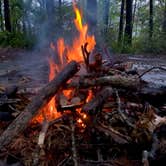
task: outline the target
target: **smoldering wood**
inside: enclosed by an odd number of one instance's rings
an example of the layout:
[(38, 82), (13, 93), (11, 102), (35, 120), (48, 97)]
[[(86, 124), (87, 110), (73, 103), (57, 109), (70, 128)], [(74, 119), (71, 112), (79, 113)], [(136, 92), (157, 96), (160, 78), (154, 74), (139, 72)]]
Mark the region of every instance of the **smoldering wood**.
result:
[(57, 76), (42, 89), (39, 91), (38, 95), (33, 98), (32, 97), (32, 101), (18, 117), (14, 120), (2, 134), (0, 137), (0, 149), (7, 145), (16, 137), (25, 129), (32, 118), (37, 114), (39, 110), (45, 106), (57, 92), (64, 84), (68, 80), (79, 70), (79, 66), (77, 62), (73, 61), (69, 63)]
[(104, 103), (108, 98), (109, 97), (113, 94), (113, 89), (109, 87), (107, 87), (103, 89), (100, 93), (96, 95), (96, 97), (89, 102), (83, 106), (82, 111), (84, 112), (88, 112), (93, 114), (95, 110), (96, 113), (96, 110), (102, 107)]

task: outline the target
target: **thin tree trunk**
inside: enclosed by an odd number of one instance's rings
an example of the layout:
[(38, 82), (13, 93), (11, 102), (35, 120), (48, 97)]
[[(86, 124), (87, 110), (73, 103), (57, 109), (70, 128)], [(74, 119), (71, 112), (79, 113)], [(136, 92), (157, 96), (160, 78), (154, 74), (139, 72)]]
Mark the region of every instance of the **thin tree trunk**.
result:
[(59, 17), (59, 25), (60, 27), (59, 28), (63, 27), (62, 26), (62, 21), (63, 23), (62, 16), (62, 0), (59, 0), (59, 7), (58, 5), (59, 9), (59, 15), (58, 13)]
[(122, 43), (123, 30), (124, 22), (124, 10), (125, 0), (122, 0), (121, 3), (121, 9), (120, 16), (119, 29), (118, 42), (120, 46)]
[(124, 40), (125, 38), (125, 44), (129, 46), (132, 44), (132, 2), (134, 1), (130, 0), (126, 0), (126, 24), (125, 31), (125, 35)]
[(11, 32), (11, 24), (10, 15), (10, 11), (9, 0), (4, 0), (4, 15), (5, 23), (5, 27), (7, 31)]
[(104, 0), (104, 13), (103, 17), (104, 23), (104, 33), (106, 33), (108, 29), (109, 17), (109, 12), (110, 4), (110, 0)]
[(48, 38), (51, 39), (53, 31), (55, 27), (54, 26), (54, 1), (52, 0), (46, 0), (46, 4), (47, 18), (47, 26)]
[(2, 0), (0, 0), (0, 28), (3, 32), (4, 29), (3, 20), (2, 7)]
[(149, 38), (151, 39), (153, 35), (153, 0), (150, 0), (149, 7)]
[(162, 30), (165, 34), (166, 32), (166, 2), (165, 0), (164, 10), (164, 14), (162, 15), (164, 15), (163, 19), (163, 23)]
[(133, 11), (132, 24), (132, 29), (135, 21), (135, 18), (137, 6), (137, 0), (135, 0)]
[(89, 27), (89, 29), (91, 33), (95, 33), (96, 32), (97, 20), (97, 0), (88, 0), (87, 3), (87, 20)]

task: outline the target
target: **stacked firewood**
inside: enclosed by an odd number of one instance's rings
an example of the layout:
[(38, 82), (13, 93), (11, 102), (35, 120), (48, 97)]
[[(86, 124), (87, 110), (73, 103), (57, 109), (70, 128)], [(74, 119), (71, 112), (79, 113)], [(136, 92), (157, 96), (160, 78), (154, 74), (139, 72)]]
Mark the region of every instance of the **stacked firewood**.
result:
[[(101, 53), (95, 52), (90, 54), (87, 50), (87, 43), (82, 48), (84, 60), (84, 65), (73, 61), (66, 65), (62, 71), (58, 73), (56, 77), (43, 88), (30, 101), (26, 100), (25, 108), (14, 116), (13, 114), (7, 115), (11, 123), (6, 123), (1, 132), (0, 139), (0, 155), (4, 163), (12, 159), (19, 165), (83, 165), (143, 165), (147, 165), (151, 162), (160, 162), (166, 153), (165, 149), (166, 143), (164, 132), (166, 129), (166, 118), (163, 110), (159, 109), (159, 105), (164, 104), (166, 95), (166, 87), (153, 87), (144, 81), (142, 81), (138, 71), (132, 69), (132, 62), (117, 62), (111, 63), (108, 59), (103, 61)], [(46, 119), (41, 123), (32, 123), (32, 120), (40, 111), (56, 95), (56, 100), (57, 110), (62, 114), (59, 118), (49, 121)], [(2, 94), (0, 99), (1, 103), (0, 108), (5, 104), (11, 107), (11, 102), (17, 103), (25, 101), (25, 98), (15, 99), (11, 99), (6, 90), (2, 93), (6, 95), (6, 99)], [(72, 92), (69, 98), (64, 98), (63, 93), (64, 90), (71, 90)], [(0, 120), (4, 121), (3, 117), (6, 113), (2, 111), (0, 114)], [(17, 93), (15, 88), (9, 94)], [(92, 55), (94, 60), (89, 60)], [(82, 72), (84, 68), (88, 72)]]

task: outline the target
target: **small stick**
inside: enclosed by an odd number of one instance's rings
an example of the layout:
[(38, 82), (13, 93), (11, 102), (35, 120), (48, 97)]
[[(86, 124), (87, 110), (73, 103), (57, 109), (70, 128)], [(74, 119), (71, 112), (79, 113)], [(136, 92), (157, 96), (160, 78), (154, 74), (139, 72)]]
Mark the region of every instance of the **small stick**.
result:
[(140, 75), (139, 74), (139, 78), (141, 78), (146, 74), (151, 71), (155, 69), (159, 69), (165, 71), (166, 71), (166, 69), (162, 67), (153, 67), (144, 72)]
[(73, 120), (73, 116), (70, 120), (71, 129), (71, 133), (72, 147), (72, 151), (73, 155), (72, 153), (74, 164), (74, 166), (78, 166), (77, 156), (76, 147), (75, 134), (75, 126)]

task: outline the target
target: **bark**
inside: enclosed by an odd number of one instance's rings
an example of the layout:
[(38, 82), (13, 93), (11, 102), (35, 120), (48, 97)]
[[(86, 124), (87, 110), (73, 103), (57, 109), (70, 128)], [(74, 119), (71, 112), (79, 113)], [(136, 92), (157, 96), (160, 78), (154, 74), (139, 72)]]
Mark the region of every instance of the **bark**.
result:
[(10, 13), (10, 9), (9, 0), (4, 0), (4, 15), (5, 23), (5, 27), (7, 31), (11, 32), (11, 26)]
[(125, 44), (129, 46), (132, 44), (132, 1), (134, 0), (126, 0), (126, 20), (125, 35), (124, 39), (125, 37)]
[(121, 3), (121, 9), (120, 16), (119, 29), (118, 41), (119, 45), (121, 45), (123, 33), (124, 19), (124, 10), (125, 0), (122, 0)]
[(149, 38), (151, 39), (153, 35), (153, 0), (150, 0), (149, 5)]
[(60, 87), (62, 87), (64, 83), (74, 75), (78, 70), (78, 64), (74, 61), (72, 61), (58, 74), (56, 78), (55, 78), (42, 89), (39, 91), (38, 95), (33, 98), (32, 101), (18, 117), (11, 123), (1, 136), (0, 139), (0, 149), (7, 145), (26, 128), (31, 119), (37, 114), (39, 110), (45, 106), (57, 92), (58, 91)]

